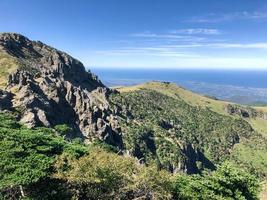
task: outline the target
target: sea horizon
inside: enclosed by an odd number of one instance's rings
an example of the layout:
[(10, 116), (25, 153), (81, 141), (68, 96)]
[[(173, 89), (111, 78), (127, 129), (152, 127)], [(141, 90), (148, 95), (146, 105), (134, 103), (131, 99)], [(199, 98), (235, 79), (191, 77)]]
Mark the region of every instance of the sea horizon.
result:
[(243, 104), (250, 104), (267, 103), (267, 70), (225, 70), (219, 69), (215, 70), (203, 69), (139, 69), (104, 68), (91, 68), (90, 70), (102, 80), (104, 84), (110, 87), (121, 86), (127, 86), (136, 85), (151, 81), (172, 82), (184, 88), (200, 94), (215, 97), (222, 100), (225, 100)]

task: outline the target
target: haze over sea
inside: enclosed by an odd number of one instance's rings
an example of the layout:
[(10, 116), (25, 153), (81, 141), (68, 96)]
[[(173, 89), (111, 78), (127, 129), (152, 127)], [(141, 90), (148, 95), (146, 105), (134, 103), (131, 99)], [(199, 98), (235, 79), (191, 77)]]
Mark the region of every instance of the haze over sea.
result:
[(96, 74), (106, 85), (111, 87), (116, 86), (126, 86), (138, 84), (150, 81), (164, 81), (173, 82), (185, 88), (201, 94), (215, 97), (220, 99), (246, 104), (257, 104), (259, 105), (267, 103), (267, 71), (239, 70), (211, 70), (167, 69), (121, 69), (99, 68), (93, 68), (92, 72)]

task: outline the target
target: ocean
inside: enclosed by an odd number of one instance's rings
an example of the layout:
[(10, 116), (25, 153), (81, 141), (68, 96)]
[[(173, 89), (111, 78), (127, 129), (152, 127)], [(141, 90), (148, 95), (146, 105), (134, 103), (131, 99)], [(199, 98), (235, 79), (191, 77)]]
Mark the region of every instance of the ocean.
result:
[(184, 70), (162, 69), (116, 69), (94, 68), (92, 72), (96, 74), (107, 86), (126, 86), (138, 84), (149, 81), (164, 81), (173, 82), (187, 89), (198, 93), (204, 95), (212, 96), (224, 100), (229, 100), (237, 103), (250, 104), (258, 104), (267, 103), (267, 71), (255, 71), (251, 70), (249, 71), (245, 70), (241, 71), (233, 70)]

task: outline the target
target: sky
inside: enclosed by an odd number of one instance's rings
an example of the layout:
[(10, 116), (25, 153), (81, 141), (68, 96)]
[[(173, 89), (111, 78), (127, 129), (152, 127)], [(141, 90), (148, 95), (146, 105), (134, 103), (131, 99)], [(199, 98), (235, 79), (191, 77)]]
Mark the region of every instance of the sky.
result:
[(39, 40), (66, 52), (83, 62), (86, 67), (99, 68), (139, 68), (216, 69), (267, 69), (267, 0), (261, 0), (42, 0), (0, 0), (0, 32), (16, 32), (24, 35), (33, 40)]

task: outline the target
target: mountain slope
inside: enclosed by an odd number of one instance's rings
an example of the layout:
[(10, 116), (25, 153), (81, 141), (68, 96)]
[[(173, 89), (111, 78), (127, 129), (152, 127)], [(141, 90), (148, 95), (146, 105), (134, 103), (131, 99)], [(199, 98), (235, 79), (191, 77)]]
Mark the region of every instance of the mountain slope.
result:
[(107, 152), (109, 145), (100, 146), (95, 144), (87, 145), (82, 144), (75, 141), (67, 141), (62, 137), (56, 134), (58, 131), (48, 128), (38, 128), (30, 129), (18, 123), (15, 118), (5, 113), (0, 113), (0, 199), (11, 200), (23, 199), (32, 200), (40, 199), (45, 200), (57, 199), (64, 200), (70, 200), (74, 199), (81, 200), (90, 199), (94, 200), (105, 199), (120, 199), (124, 200), (139, 199), (157, 200), (158, 199), (177, 199), (181, 200), (196, 199), (209, 199), (213, 200), (224, 199), (257, 199), (259, 186), (257, 180), (251, 175), (243, 171), (236, 168), (227, 162), (222, 165), (215, 171), (208, 174), (191, 176), (178, 174), (171, 174), (166, 171), (157, 169), (154, 165), (146, 166), (142, 165), (133, 158), (119, 155), (113, 152)]
[(151, 82), (135, 86), (127, 87), (123, 87), (115, 88), (122, 93), (134, 91), (142, 89), (148, 89), (155, 90), (162, 93), (170, 96), (176, 98), (178, 97), (182, 99), (186, 102), (193, 106), (198, 106), (209, 109), (220, 114), (230, 116), (228, 115), (235, 116), (240, 115), (237, 113), (229, 113), (229, 110), (227, 108), (230, 104), (238, 107), (245, 111), (249, 110), (250, 113), (254, 113), (253, 116), (245, 117), (240, 116), (250, 123), (253, 128), (264, 135), (267, 134), (267, 107), (254, 107), (242, 106), (229, 102), (210, 98), (205, 96), (199, 95), (183, 88), (171, 83), (167, 86), (158, 82)]
[[(215, 164), (222, 162), (224, 160), (231, 160), (240, 165), (261, 176), (267, 175), (267, 141), (264, 135), (257, 132), (257, 130), (253, 125), (252, 121), (258, 123), (261, 119), (265, 124), (267, 121), (256, 116), (248, 116), (244, 114), (252, 110), (254, 114), (254, 109), (212, 99), (195, 94), (171, 83), (166, 83), (152, 82), (141, 85), (132, 87), (116, 88), (122, 93), (119, 95), (113, 95), (111, 99), (117, 107), (121, 107), (121, 116), (120, 120), (123, 132), (123, 139), (130, 154), (134, 155), (140, 158), (144, 157), (146, 161), (156, 160), (161, 167), (176, 171), (183, 170), (189, 173), (195, 173), (200, 171), (204, 168), (213, 168)], [(235, 108), (234, 112), (229, 112), (229, 106)], [(244, 116), (238, 114), (240, 108)]]

